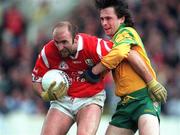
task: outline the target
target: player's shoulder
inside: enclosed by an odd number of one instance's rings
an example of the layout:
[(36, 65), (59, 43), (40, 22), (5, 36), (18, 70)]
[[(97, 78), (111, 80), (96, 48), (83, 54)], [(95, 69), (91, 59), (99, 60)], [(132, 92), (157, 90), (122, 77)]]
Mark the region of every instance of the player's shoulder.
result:
[(84, 33), (80, 33), (79, 32), (78, 37), (79, 35), (78, 40), (82, 40), (86, 47), (87, 46), (89, 45), (94, 46), (92, 45), (97, 44), (98, 38), (95, 36), (93, 36), (89, 34)]
[(50, 40), (50, 41), (46, 43), (43, 47), (41, 51), (41, 55), (43, 53), (45, 53), (46, 55), (51, 54), (53, 53), (51, 52), (57, 50), (55, 48), (57, 47), (54, 45), (54, 41), (52, 40)]
[(85, 33), (78, 33), (77, 35), (79, 36), (86, 37), (89, 35)]
[(78, 37), (79, 36), (84, 39), (90, 39), (88, 40), (97, 39), (97, 37), (89, 34), (83, 33), (78, 33)]
[(132, 37), (135, 37), (133, 36), (138, 35), (137, 30), (136, 32), (135, 28), (131, 27), (125, 27), (121, 29), (120, 29), (118, 33), (119, 34), (124, 35), (128, 35)]
[(55, 41), (51, 40), (45, 44), (44, 47), (48, 48), (52, 48), (54, 46), (54, 42)]
[(124, 27), (120, 29), (119, 29), (115, 35), (114, 35), (113, 39), (115, 40), (121, 38), (121, 39), (128, 38), (134, 38), (135, 34), (136, 36), (137, 34), (136, 30), (132, 27)]
[(132, 33), (134, 35), (138, 34), (135, 28), (131, 27), (126, 27), (126, 30), (130, 32), (128, 33)]
[(48, 49), (55, 48), (55, 45), (53, 40), (50, 40), (50, 41), (46, 43), (44, 47)]

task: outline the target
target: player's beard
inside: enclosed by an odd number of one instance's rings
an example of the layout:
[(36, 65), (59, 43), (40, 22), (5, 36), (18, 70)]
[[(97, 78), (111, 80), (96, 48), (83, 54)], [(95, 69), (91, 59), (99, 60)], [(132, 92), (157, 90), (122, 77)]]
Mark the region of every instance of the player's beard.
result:
[(60, 51), (60, 53), (61, 57), (66, 58), (70, 56), (71, 55), (71, 51), (67, 48), (64, 48), (64, 49)]

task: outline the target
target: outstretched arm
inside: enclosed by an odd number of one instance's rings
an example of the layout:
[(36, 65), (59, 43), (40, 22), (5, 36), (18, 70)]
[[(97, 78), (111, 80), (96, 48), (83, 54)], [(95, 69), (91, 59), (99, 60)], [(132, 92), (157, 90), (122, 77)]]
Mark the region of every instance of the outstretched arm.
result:
[(92, 73), (96, 75), (97, 75), (106, 70), (107, 69), (112, 69), (116, 68), (123, 59), (128, 57), (129, 53), (131, 50), (130, 45), (119, 45), (119, 46), (112, 48), (112, 49), (107, 55), (102, 58), (100, 63), (96, 64), (97, 65), (92, 68)]
[[(127, 59), (129, 63), (135, 71), (136, 72), (137, 72), (146, 83), (151, 82), (149, 81), (153, 80), (153, 76), (152, 75), (148, 69), (148, 68), (145, 63), (139, 55), (135, 50), (130, 50), (128, 54), (128, 57), (125, 58)], [(96, 75), (97, 75), (106, 70), (107, 68), (104, 64), (103, 65), (101, 61), (100, 63), (99, 63), (95, 66), (92, 68), (92, 73)], [(114, 59), (113, 61), (115, 61)]]

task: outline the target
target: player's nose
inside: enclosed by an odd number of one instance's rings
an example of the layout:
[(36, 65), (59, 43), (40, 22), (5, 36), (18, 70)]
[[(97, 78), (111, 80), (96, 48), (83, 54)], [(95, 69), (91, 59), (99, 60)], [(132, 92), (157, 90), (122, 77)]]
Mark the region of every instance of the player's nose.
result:
[(63, 50), (64, 46), (65, 45), (58, 45), (58, 47), (59, 51)]

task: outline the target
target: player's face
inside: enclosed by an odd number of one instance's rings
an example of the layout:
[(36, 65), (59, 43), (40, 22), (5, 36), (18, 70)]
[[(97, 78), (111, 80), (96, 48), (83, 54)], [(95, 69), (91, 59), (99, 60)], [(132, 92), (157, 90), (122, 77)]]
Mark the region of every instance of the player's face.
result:
[(55, 43), (55, 44), (58, 49), (60, 53), (61, 57), (65, 58), (70, 56), (72, 53), (72, 41), (73, 41), (71, 33), (69, 32), (67, 27), (63, 26), (65, 27), (57, 28), (55, 28), (53, 32), (53, 39)]
[(118, 18), (113, 7), (107, 7), (109, 8), (105, 8), (100, 10), (100, 14), (101, 24), (106, 34), (111, 37), (116, 33), (121, 23), (122, 24), (124, 21), (124, 17), (120, 18)]

